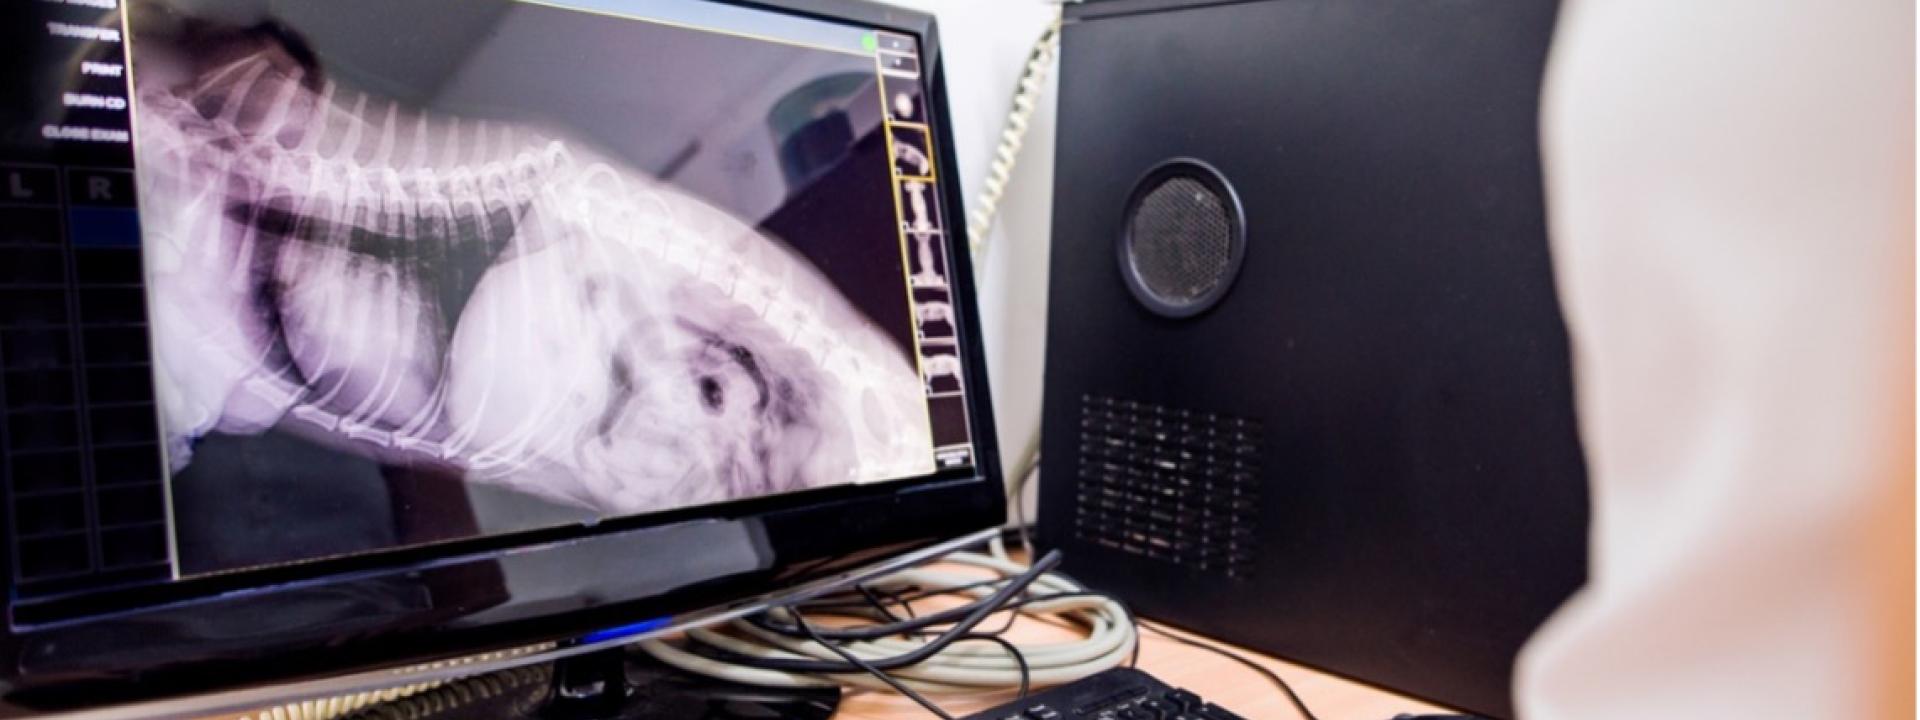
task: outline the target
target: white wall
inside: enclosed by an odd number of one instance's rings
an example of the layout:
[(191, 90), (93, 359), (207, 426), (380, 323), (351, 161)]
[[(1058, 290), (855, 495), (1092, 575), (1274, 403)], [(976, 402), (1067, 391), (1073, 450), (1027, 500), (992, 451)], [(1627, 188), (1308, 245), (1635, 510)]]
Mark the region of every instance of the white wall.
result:
[[(1039, 428), (1046, 315), (1046, 285), (1051, 216), (1054, 116), (1052, 76), (1045, 99), (1035, 114), (1021, 158), (1001, 205), (995, 230), (988, 236), (987, 262), (977, 271), (982, 278), (979, 296), (1002, 457), (1009, 467)], [(960, 177), (969, 205), (982, 187), (1016, 83), (1032, 47), (1056, 8), (1044, 0), (886, 0), (892, 4), (934, 13), (938, 19)]]

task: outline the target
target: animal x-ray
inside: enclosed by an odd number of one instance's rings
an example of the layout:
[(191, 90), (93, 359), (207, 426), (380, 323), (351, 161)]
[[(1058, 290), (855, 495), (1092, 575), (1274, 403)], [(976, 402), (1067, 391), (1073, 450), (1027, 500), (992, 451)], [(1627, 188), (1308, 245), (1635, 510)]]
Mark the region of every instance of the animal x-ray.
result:
[[(914, 361), (914, 323), (888, 173), (894, 161), (877, 121), (884, 108), (872, 57), (523, 2), (359, 2), (297, 3), (142, 0), (130, 3), (136, 142), (157, 382), (185, 569), (212, 570), (539, 527), (558, 521), (629, 514), (828, 485), (924, 475), (934, 471), (925, 382)], [(206, 534), (214, 516), (239, 510), (292, 519), (312, 511), (392, 516), (393, 531), (236, 550), (231, 539)], [(800, 107), (797, 121), (772, 110)]]

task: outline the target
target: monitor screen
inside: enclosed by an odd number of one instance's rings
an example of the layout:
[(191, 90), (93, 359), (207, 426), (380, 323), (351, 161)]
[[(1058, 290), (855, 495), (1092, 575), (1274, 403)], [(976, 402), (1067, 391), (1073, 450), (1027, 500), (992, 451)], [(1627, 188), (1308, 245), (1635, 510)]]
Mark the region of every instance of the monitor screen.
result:
[(9, 157), (0, 166), (0, 389), (15, 517), (15, 591), (25, 594), (173, 580), (464, 541), (826, 487), (924, 477), (974, 464), (941, 196), (918, 40), (912, 35), (693, 0), (45, 0), (38, 11), (52, 50), (20, 91), (35, 104), (7, 111)]

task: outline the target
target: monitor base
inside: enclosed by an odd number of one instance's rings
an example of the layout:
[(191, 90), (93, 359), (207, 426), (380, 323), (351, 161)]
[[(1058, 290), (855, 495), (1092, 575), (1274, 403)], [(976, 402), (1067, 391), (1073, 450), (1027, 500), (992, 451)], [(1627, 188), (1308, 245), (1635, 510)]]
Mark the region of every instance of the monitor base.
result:
[(406, 718), (410, 720), (580, 720), (696, 719), (717, 720), (778, 717), (802, 720), (827, 720), (838, 707), (841, 697), (839, 688), (810, 689), (768, 688), (727, 682), (691, 674), (659, 663), (644, 655), (616, 648), (459, 680), (409, 697), (367, 708), (351, 717), (369, 719)]

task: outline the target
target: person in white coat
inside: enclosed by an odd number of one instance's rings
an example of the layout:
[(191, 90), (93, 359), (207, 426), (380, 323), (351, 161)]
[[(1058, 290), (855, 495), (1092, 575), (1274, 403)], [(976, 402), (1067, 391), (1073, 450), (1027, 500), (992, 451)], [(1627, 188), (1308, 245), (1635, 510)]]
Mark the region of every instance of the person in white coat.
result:
[(1914, 5), (1913, 0), (1566, 0), (1544, 89), (1543, 130), (1552, 250), (1575, 353), (1578, 411), (1591, 471), (1593, 513), (1591, 581), (1533, 640), (1522, 656), (1515, 699), (1523, 720), (1914, 717)]

